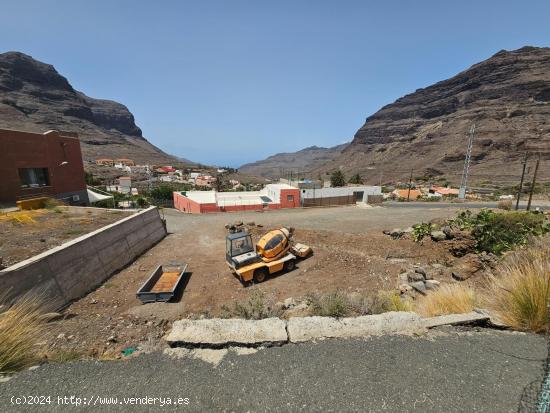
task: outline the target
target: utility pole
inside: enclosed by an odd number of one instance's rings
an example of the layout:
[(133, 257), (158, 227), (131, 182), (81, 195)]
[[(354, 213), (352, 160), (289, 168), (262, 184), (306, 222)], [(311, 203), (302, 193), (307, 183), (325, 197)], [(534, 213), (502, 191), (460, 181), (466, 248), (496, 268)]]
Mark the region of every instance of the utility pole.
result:
[(526, 151), (525, 156), (523, 162), (522, 173), (518, 191), (515, 209), (516, 211), (519, 209), (519, 205), (521, 193), (522, 191), (525, 173), (528, 155)]
[(460, 199), (465, 199), (466, 190), (470, 164), (471, 156), (472, 149), (475, 130), (475, 123), (470, 127), (470, 132), (464, 167), (462, 177), (461, 184), (458, 197)]
[(410, 199), (410, 195), (412, 184), (413, 169), (411, 169), (411, 171), (410, 176), (408, 190), (407, 201), (408, 203)]
[(540, 152), (538, 158), (539, 159), (537, 159), (534, 172), (532, 183), (531, 185), (529, 197), (527, 207), (527, 211), (529, 211), (531, 206), (532, 197), (534, 190), (535, 185), (536, 183), (536, 179), (540, 161)]

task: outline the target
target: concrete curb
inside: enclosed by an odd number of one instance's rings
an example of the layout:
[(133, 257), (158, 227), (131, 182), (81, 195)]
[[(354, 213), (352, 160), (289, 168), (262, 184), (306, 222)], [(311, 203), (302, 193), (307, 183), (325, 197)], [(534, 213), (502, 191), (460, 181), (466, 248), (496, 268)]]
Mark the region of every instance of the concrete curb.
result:
[(171, 347), (202, 347), (219, 348), (231, 346), (243, 346), (278, 345), (290, 342), (296, 343), (333, 338), (358, 338), (383, 335), (424, 333), (431, 328), (444, 325), (455, 325), (488, 322), (491, 318), (486, 314), (475, 312), (426, 318), (422, 318), (418, 314), (410, 312), (390, 312), (382, 314), (338, 319), (329, 317), (297, 317), (291, 318), (287, 321), (276, 318), (271, 318), (260, 320), (222, 319), (181, 320), (175, 322), (171, 331), (165, 339)]
[(175, 346), (181, 345), (196, 346), (206, 345), (215, 347), (235, 344), (247, 346), (267, 344), (280, 344), (288, 341), (285, 321), (278, 318), (269, 318), (260, 320), (226, 319), (181, 320), (174, 323), (173, 327), (166, 340), (170, 345)]
[(300, 317), (290, 318), (287, 323), (288, 338), (290, 342), (294, 343), (329, 338), (351, 338), (400, 333), (412, 333), (418, 331), (423, 330), (423, 326), (421, 317), (414, 313), (408, 312), (389, 312), (381, 314), (337, 319), (328, 317)]

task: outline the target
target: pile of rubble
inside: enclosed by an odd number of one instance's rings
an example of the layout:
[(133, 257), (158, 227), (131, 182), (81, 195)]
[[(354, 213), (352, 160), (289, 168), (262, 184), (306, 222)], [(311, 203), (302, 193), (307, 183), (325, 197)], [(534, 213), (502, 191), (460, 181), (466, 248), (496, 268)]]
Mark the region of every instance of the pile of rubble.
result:
[(243, 221), (236, 221), (232, 223), (227, 223), (225, 226), (229, 233), (246, 232), (251, 232), (249, 231), (253, 228), (263, 228), (263, 225), (252, 222), (243, 223)]
[(402, 295), (407, 295), (414, 298), (418, 292), (423, 295), (427, 295), (428, 290), (433, 290), (438, 288), (441, 283), (433, 278), (433, 272), (442, 273), (444, 265), (438, 264), (432, 264), (432, 268), (429, 272), (423, 267), (419, 266), (415, 266), (403, 272), (399, 276), (399, 290)]

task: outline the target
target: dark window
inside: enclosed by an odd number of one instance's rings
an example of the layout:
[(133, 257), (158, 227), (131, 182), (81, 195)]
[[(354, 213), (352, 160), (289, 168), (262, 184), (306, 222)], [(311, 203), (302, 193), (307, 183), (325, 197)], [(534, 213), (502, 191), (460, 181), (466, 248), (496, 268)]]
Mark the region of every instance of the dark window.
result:
[(49, 182), (48, 169), (46, 168), (19, 168), (19, 175), (22, 188), (30, 188), (48, 186)]
[(267, 242), (264, 248), (267, 251), (272, 249), (278, 246), (283, 240), (283, 235), (277, 234)]
[(294, 200), (294, 199), (293, 195), (287, 195), (287, 201), (289, 202), (293, 202)]

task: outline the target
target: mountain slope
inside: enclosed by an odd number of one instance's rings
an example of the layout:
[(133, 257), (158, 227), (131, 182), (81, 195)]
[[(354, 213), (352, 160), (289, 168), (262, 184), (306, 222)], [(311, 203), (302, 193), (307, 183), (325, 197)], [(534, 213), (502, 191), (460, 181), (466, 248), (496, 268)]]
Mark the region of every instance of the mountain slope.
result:
[(463, 166), (469, 131), (472, 124), (477, 124), (472, 156), (471, 182), (489, 182), (494, 181), (517, 183), (517, 177), (521, 172), (521, 161), (526, 151), (534, 156), (539, 152), (542, 160), (540, 175), (542, 179), (550, 179), (550, 168), (542, 165), (550, 159), (550, 48), (525, 47), (514, 51), (501, 51), (490, 58), (469, 68), (453, 77), (407, 95), (384, 107), (366, 120), (365, 124), (358, 130), (349, 146), (334, 160), (312, 170), (312, 174), (326, 173), (337, 168), (342, 169), (346, 174), (361, 173), (371, 182), (377, 182), (381, 174), (384, 181), (407, 179), (412, 168), (414, 176), (436, 176), (445, 178), (453, 182), (459, 182)]
[(534, 165), (534, 158), (540, 154), (542, 161), (539, 173), (541, 179), (550, 180), (550, 123), (550, 48), (525, 47), (514, 51), (501, 51), (490, 58), (469, 68), (453, 77), (407, 95), (384, 107), (368, 118), (349, 144), (329, 149), (312, 147), (294, 153), (274, 155), (264, 160), (242, 166), (241, 170), (270, 177), (278, 177), (281, 170), (306, 172), (312, 179), (340, 168), (348, 177), (358, 172), (369, 183), (387, 182), (408, 180), (412, 169), (414, 178), (439, 179), (460, 183), (470, 128), (474, 122), (476, 127), (472, 156), (470, 183), (495, 182), (516, 184), (521, 173), (521, 163), (526, 152), (531, 156), (530, 166)]
[(123, 104), (108, 100), (93, 99), (74, 89), (66, 79), (57, 72), (53, 66), (38, 61), (27, 55), (17, 52), (0, 53), (0, 128), (15, 129), (36, 132), (43, 132), (50, 129), (74, 132), (79, 134), (84, 160), (93, 160), (101, 157), (116, 158), (129, 158), (139, 162), (164, 163), (174, 162), (174, 158), (153, 145), (143, 138), (141, 130), (136, 125), (133, 116)]
[(296, 173), (306, 172), (319, 167), (337, 158), (341, 152), (348, 144), (343, 144), (334, 147), (328, 148), (313, 146), (291, 153), (279, 153), (262, 160), (256, 162), (243, 165), (239, 168), (239, 172), (270, 178), (278, 178), (283, 176), (287, 176), (289, 172)]

